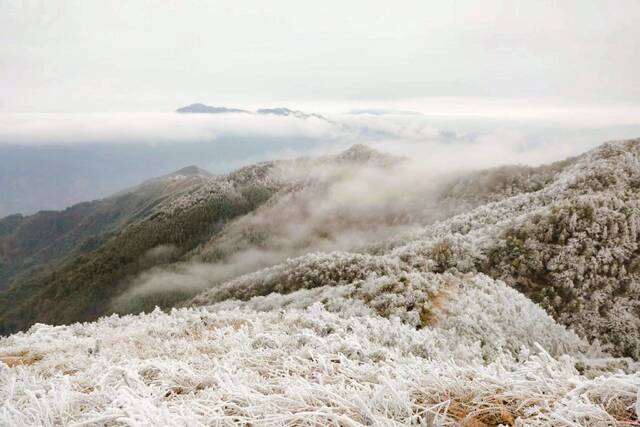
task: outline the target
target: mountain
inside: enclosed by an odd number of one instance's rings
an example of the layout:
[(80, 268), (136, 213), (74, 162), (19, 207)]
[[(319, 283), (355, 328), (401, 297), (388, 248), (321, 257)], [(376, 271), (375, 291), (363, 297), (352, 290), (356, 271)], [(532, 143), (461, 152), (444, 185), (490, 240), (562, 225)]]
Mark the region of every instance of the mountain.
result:
[(290, 116), (295, 117), (300, 119), (304, 119), (315, 118), (327, 121), (325, 117), (321, 115), (313, 113), (307, 113), (297, 110), (293, 110), (283, 107), (279, 107), (275, 108), (269, 108), (257, 109), (256, 114), (267, 115)]
[(408, 110), (398, 110), (378, 108), (371, 108), (369, 109), (353, 109), (348, 112), (348, 114), (355, 115), (371, 115), (375, 116), (394, 115), (404, 115), (419, 116), (423, 115), (422, 113)]
[[(12, 288), (0, 294), (1, 325), (6, 332), (27, 327), (34, 322), (66, 322), (90, 319), (113, 311), (132, 312), (177, 304), (205, 288), (219, 289), (224, 282), (311, 252), (347, 251), (391, 258), (405, 269), (420, 267), (434, 272), (482, 273), (511, 285), (545, 308), (557, 320), (579, 332), (585, 338), (602, 342), (613, 354), (638, 357), (640, 350), (635, 331), (640, 332), (637, 280), (636, 170), (637, 141), (606, 145), (579, 157), (537, 168), (504, 167), (441, 178), (438, 185), (420, 184), (413, 176), (403, 176), (406, 162), (360, 145), (333, 156), (257, 164), (225, 176), (213, 177), (192, 167), (142, 185), (138, 192), (160, 182), (162, 191), (143, 191), (131, 208), (119, 198), (73, 207), (58, 216), (42, 213), (28, 220), (11, 219), (4, 228), (14, 230), (2, 237), (5, 280), (12, 279)], [(61, 294), (75, 299), (82, 292), (85, 304), (52, 304)], [(349, 193), (362, 184), (360, 199)], [(149, 254), (164, 249), (167, 255), (155, 258)], [(244, 295), (252, 296), (249, 285), (242, 286)], [(404, 181), (410, 181), (414, 188), (409, 192)], [(117, 213), (109, 211), (110, 206), (119, 206)], [(278, 277), (258, 272), (258, 277)], [(209, 302), (219, 302), (223, 297), (213, 297)], [(129, 192), (117, 197), (134, 197)], [(108, 217), (112, 222), (94, 219)]]
[[(360, 145), (335, 155), (256, 164), (222, 176), (205, 176), (193, 167), (173, 176), (198, 176), (202, 180), (175, 196), (171, 195), (117, 231), (94, 250), (66, 262), (44, 282), (23, 281), (0, 298), (0, 318), (7, 331), (25, 329), (34, 322), (63, 323), (91, 319), (114, 312), (142, 314), (102, 317), (94, 322), (57, 326), (40, 324), (0, 340), (0, 397), (6, 410), (0, 412), (0, 424), (110, 423), (119, 420), (141, 424), (220, 424), (479, 425), (634, 425), (639, 421), (640, 318), (640, 139), (607, 143), (577, 157), (538, 167), (511, 166), (433, 176), (408, 159), (390, 156)], [(23, 225), (21, 217), (0, 222), (0, 234), (11, 235)]]
[(209, 114), (232, 113), (248, 113), (248, 111), (238, 109), (222, 107), (217, 107), (209, 106), (199, 103), (195, 103), (190, 105), (183, 107), (177, 109), (176, 112), (181, 113), (205, 113)]
[[(640, 296), (636, 283), (640, 282), (638, 263), (638, 186), (640, 171), (637, 167), (640, 141), (632, 140), (602, 146), (579, 157), (536, 168), (522, 167), (504, 167), (459, 175), (446, 180), (433, 192), (426, 186), (413, 196), (407, 188), (400, 198), (387, 197), (387, 187), (379, 193), (368, 191), (358, 196), (373, 199), (371, 205), (352, 194), (346, 199), (332, 200), (332, 193), (361, 179), (359, 171), (351, 165), (346, 173), (339, 165), (340, 159), (351, 159), (352, 164), (367, 165), (363, 176), (382, 184), (404, 168), (401, 158), (395, 161), (363, 146), (356, 146), (332, 159), (335, 170), (323, 164), (321, 180), (305, 180), (284, 187), (263, 205), (246, 216), (238, 218), (191, 254), (187, 263), (173, 265), (168, 273), (172, 279), (187, 282), (196, 277), (202, 287), (212, 288), (192, 302), (209, 305), (231, 299), (248, 299), (287, 289), (286, 293), (328, 282), (336, 285), (366, 279), (351, 273), (377, 271), (378, 263), (394, 265), (408, 273), (416, 269), (438, 273), (481, 274), (503, 281), (541, 306), (554, 318), (591, 342), (598, 341), (613, 355), (640, 358)], [(320, 266), (330, 265), (335, 261), (332, 251), (344, 251), (348, 253), (370, 254), (373, 265), (360, 265), (358, 255), (351, 261), (343, 261), (349, 273), (345, 279), (339, 269), (335, 275), (315, 266), (300, 279), (297, 256), (302, 256), (300, 263), (306, 266), (305, 253), (322, 251)], [(210, 267), (205, 278), (192, 272), (194, 260)], [(304, 165), (305, 173), (316, 177), (313, 166)], [(284, 261), (293, 263), (293, 267), (270, 266)], [(163, 281), (152, 275), (144, 280), (146, 286), (155, 280)], [(251, 272), (264, 266), (275, 270)], [(327, 206), (322, 213), (314, 213), (320, 206)], [(252, 273), (234, 279), (238, 273)], [(234, 273), (221, 274), (228, 268)]]
[(146, 215), (161, 201), (178, 195), (199, 183), (211, 175), (207, 172), (192, 166), (174, 173), (149, 181), (105, 199), (77, 204), (62, 211), (42, 211), (30, 216), (15, 215), (0, 219), (0, 289), (7, 289), (16, 281), (30, 275), (51, 273), (51, 267), (63, 260), (89, 252), (108, 239), (113, 232)]
[[(194, 250), (224, 230), (230, 220), (250, 213), (279, 191), (299, 185), (301, 177), (289, 178), (283, 170), (292, 165), (303, 169), (312, 164), (336, 163), (349, 165), (379, 161), (387, 156), (376, 155), (360, 147), (358, 156), (351, 154), (316, 159), (302, 159), (292, 162), (266, 162), (242, 168), (227, 175), (213, 176), (193, 166), (182, 169), (172, 174), (150, 180), (132, 189), (103, 200), (77, 205), (61, 212), (43, 212), (21, 219), (20, 225), (14, 225), (15, 220), (6, 220), (12, 232), (1, 237), (4, 291), (0, 293), (0, 332), (9, 332), (28, 327), (35, 322), (64, 323), (89, 320), (114, 311), (112, 298), (123, 293), (140, 273), (162, 264), (169, 264), (194, 255)], [(168, 306), (191, 295), (180, 290), (157, 297), (135, 299), (127, 305), (129, 311), (138, 311), (158, 305)]]
[(176, 112), (181, 113), (197, 113), (210, 114), (233, 113), (242, 113), (264, 115), (289, 116), (305, 120), (303, 119), (315, 118), (328, 121), (324, 116), (313, 113), (307, 113), (297, 110), (292, 110), (286, 107), (266, 108), (259, 109), (254, 112), (246, 110), (231, 108), (210, 106), (200, 103), (196, 103), (176, 109)]
[[(150, 180), (131, 190), (104, 200), (78, 205), (59, 213), (41, 213), (28, 218), (9, 235), (3, 237), (5, 275), (8, 279), (15, 276), (10, 288), (0, 294), (0, 330), (7, 331), (23, 328), (37, 321), (61, 323), (95, 318), (96, 314), (104, 314), (111, 295), (117, 291), (127, 277), (158, 263), (167, 262), (167, 257), (143, 256), (152, 249), (164, 244), (171, 249), (169, 259), (178, 258), (222, 226), (226, 220), (249, 211), (269, 197), (277, 184), (257, 177), (269, 164), (242, 169), (227, 176), (212, 177), (193, 167), (156, 179)], [(43, 253), (32, 259), (23, 259), (24, 254)]]

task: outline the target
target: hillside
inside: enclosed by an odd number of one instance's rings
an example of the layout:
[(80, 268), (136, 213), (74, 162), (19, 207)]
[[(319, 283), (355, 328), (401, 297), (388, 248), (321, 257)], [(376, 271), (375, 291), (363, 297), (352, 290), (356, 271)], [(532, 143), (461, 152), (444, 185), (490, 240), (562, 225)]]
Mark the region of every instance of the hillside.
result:
[[(254, 165), (223, 177), (209, 178), (180, 197), (166, 200), (145, 217), (123, 228), (100, 248), (65, 267), (21, 308), (9, 314), (15, 318), (38, 309), (25, 325), (47, 310), (57, 324), (116, 311), (135, 312), (156, 302), (180, 306), (169, 311), (149, 310), (147, 314), (103, 317), (95, 322), (62, 326), (35, 325), (25, 332), (0, 339), (0, 398), (6, 405), (0, 412), (0, 424), (209, 424), (472, 425), (636, 425), (640, 416), (640, 339), (639, 236), (640, 140), (608, 143), (575, 158), (536, 168), (516, 166), (435, 176), (420, 171), (419, 165), (357, 145), (339, 155)], [(94, 267), (129, 253), (129, 265), (112, 271)], [(98, 295), (99, 310), (88, 312), (87, 296)], [(2, 228), (11, 234), (21, 222), (12, 218)], [(68, 286), (63, 283), (89, 283), (90, 289)]]
[[(303, 180), (298, 171), (312, 165), (334, 164), (346, 170), (353, 170), (359, 164), (384, 161), (390, 157), (356, 147), (339, 155), (317, 159), (301, 159), (291, 162), (268, 162), (246, 167), (229, 174), (213, 177), (194, 167), (186, 168), (169, 175), (148, 181), (137, 187), (107, 199), (78, 205), (61, 212), (42, 212), (31, 217), (10, 217), (5, 220), (7, 232), (0, 240), (4, 247), (3, 258), (7, 290), (0, 292), (0, 332), (6, 333), (27, 328), (36, 322), (61, 323), (91, 320), (114, 311), (113, 299), (127, 290), (139, 274), (155, 267), (191, 258), (199, 246), (225, 230), (230, 220), (250, 213), (276, 193), (296, 191)], [(179, 290), (127, 302), (125, 310), (135, 312), (153, 308), (156, 304), (166, 307), (193, 295)]]
[(264, 311), (184, 308), (167, 314), (158, 310), (146, 315), (104, 318), (94, 323), (52, 327), (38, 324), (25, 333), (0, 340), (0, 397), (4, 403), (0, 413), (0, 423), (8, 425), (53, 425), (80, 424), (222, 425), (253, 424), (268, 425), (315, 424), (364, 425), (565, 425), (634, 425), (640, 413), (637, 403), (640, 383), (636, 365), (628, 360), (607, 358), (558, 324), (521, 294), (482, 275), (460, 280), (450, 276), (425, 275), (422, 284), (427, 291), (428, 321), (422, 328), (379, 314), (376, 305), (386, 300), (406, 304), (412, 299), (395, 300), (393, 287), (380, 281), (378, 288), (370, 286), (356, 299), (337, 289), (327, 295), (305, 295), (308, 300), (328, 301), (328, 312), (319, 301), (304, 309), (284, 306), (276, 295), (259, 304)]
[(366, 280), (373, 272), (382, 275), (424, 272), (466, 274), (484, 273), (517, 289), (547, 310), (555, 319), (568, 326), (590, 341), (600, 340), (613, 354), (640, 358), (640, 297), (638, 261), (638, 222), (640, 213), (638, 196), (640, 140), (613, 144), (606, 144), (576, 159), (536, 169), (502, 168), (463, 178), (447, 186), (440, 196), (440, 207), (452, 204), (471, 208), (467, 211), (399, 235), (356, 253), (340, 252), (312, 254), (289, 260), (284, 264), (241, 277), (205, 292), (192, 301), (199, 304), (209, 304), (232, 299), (248, 300), (275, 292), (287, 294), (302, 289), (350, 284), (357, 280)]
[[(118, 292), (126, 278), (154, 265), (176, 259), (216, 231), (229, 219), (248, 212), (267, 198), (277, 184), (268, 179), (260, 181), (259, 174), (270, 165), (258, 165), (226, 176), (212, 177), (200, 174), (191, 175), (175, 174), (149, 181), (133, 191), (96, 203), (100, 206), (115, 206), (117, 210), (127, 206), (122, 201), (145, 194), (140, 204), (134, 204), (134, 210), (126, 209), (126, 222), (106, 224), (113, 227), (110, 235), (98, 236), (98, 241), (79, 254), (70, 253), (45, 274), (30, 275), (0, 294), (0, 331), (6, 332), (27, 327), (37, 321), (62, 323), (93, 319), (106, 312), (111, 296)], [(80, 244), (84, 235), (75, 236), (74, 231), (87, 232), (86, 225), (73, 223), (77, 228), (63, 229), (59, 241)], [(165, 246), (171, 250), (159, 255), (149, 251), (160, 246)], [(99, 209), (96, 214), (89, 215), (85, 221), (92, 221), (101, 216)], [(20, 237), (19, 227), (11, 238)]]
[[(35, 321), (62, 323), (92, 319), (112, 312), (131, 313), (179, 304), (203, 289), (215, 288), (227, 281), (308, 253), (342, 251), (389, 258), (406, 272), (418, 267), (428, 272), (483, 273), (510, 284), (544, 307), (552, 316), (591, 340), (597, 339), (610, 347), (614, 354), (638, 357), (636, 266), (636, 178), (637, 141), (605, 145), (579, 157), (536, 168), (511, 166), (426, 179), (403, 160), (379, 153), (363, 146), (355, 146), (339, 155), (256, 165), (219, 178), (202, 176), (180, 197), (168, 197), (86, 253), (74, 254), (47, 275), (32, 275), (0, 296), (0, 305), (7, 308), (0, 324), (6, 332), (27, 327)], [(349, 195), (353, 190), (362, 192), (356, 201)], [(63, 301), (74, 299), (73, 309)], [(154, 185), (154, 179), (141, 187)]]
[(107, 239), (109, 234), (146, 215), (158, 204), (164, 200), (173, 197), (199, 184), (208, 176), (208, 172), (192, 167), (159, 178), (147, 181), (134, 188), (126, 190), (106, 199), (77, 204), (63, 211), (42, 211), (30, 216), (14, 215), (0, 219), (0, 290), (8, 288), (15, 282), (31, 274), (50, 272), (51, 267), (65, 259), (89, 252)]

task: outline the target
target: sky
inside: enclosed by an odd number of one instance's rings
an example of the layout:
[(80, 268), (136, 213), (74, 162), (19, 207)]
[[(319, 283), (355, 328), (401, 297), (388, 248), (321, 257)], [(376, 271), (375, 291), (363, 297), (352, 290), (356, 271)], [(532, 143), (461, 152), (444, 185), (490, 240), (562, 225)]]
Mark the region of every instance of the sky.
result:
[(624, 1), (431, 1), (263, 1), (51, 0), (4, 0), (0, 2), (0, 113), (37, 113), (150, 112), (169, 111), (195, 101), (246, 108), (282, 105), (318, 110), (336, 110), (367, 106), (409, 107), (419, 111), (464, 103), (484, 109), (489, 105), (559, 106), (563, 108), (610, 108), (634, 112), (640, 102), (640, 1)]
[[(0, 217), (13, 212), (31, 213), (39, 209), (59, 209), (84, 200), (103, 197), (147, 179), (194, 163), (217, 174), (258, 161), (337, 152), (359, 142), (387, 152), (419, 158), (430, 168), (436, 156), (443, 168), (488, 167), (506, 163), (541, 164), (581, 153), (605, 141), (640, 137), (640, 0), (578, 1), (430, 1), (326, 0), (313, 2), (285, 0), (0, 0)], [(322, 114), (329, 120), (242, 114), (194, 115), (174, 113), (175, 109), (195, 102), (250, 110), (281, 106)], [(377, 114), (348, 114), (365, 110)]]

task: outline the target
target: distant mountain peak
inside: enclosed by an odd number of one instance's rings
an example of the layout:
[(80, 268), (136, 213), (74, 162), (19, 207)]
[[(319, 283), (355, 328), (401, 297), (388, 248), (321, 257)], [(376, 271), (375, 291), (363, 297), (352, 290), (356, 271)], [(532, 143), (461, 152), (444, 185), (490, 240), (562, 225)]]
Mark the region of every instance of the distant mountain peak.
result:
[(178, 175), (185, 176), (198, 176), (196, 175), (212, 176), (209, 172), (194, 165), (190, 165), (170, 174), (170, 176), (174, 176)]
[(382, 154), (382, 153), (364, 144), (355, 144), (350, 147), (344, 151), (340, 153), (340, 157), (346, 158), (367, 156), (368, 157), (374, 155), (378, 155)]
[(387, 165), (395, 163), (402, 160), (403, 158), (384, 153), (363, 144), (356, 144), (338, 154), (337, 157), (340, 160), (354, 162), (371, 162), (383, 165)]
[(139, 190), (139, 189), (149, 185), (153, 186), (163, 182), (163, 185), (168, 182), (186, 181), (194, 181), (187, 178), (209, 178), (214, 176), (211, 173), (194, 165), (189, 165), (174, 172), (148, 179), (137, 186), (125, 191)]
[(321, 115), (313, 113), (307, 113), (297, 110), (293, 110), (285, 107), (263, 108), (259, 109), (254, 112), (242, 109), (222, 107), (211, 106), (200, 103), (196, 103), (176, 109), (176, 112), (181, 113), (211, 114), (234, 113), (240, 113), (264, 115), (291, 116), (302, 119), (315, 118), (327, 121), (325, 117)]
[(318, 114), (312, 113), (307, 113), (297, 110), (292, 110), (288, 108), (284, 107), (276, 107), (274, 108), (263, 108), (256, 111), (257, 114), (266, 115), (291, 116), (303, 119), (312, 118), (317, 118), (323, 120), (328, 120), (323, 116)]
[(183, 107), (177, 109), (176, 112), (181, 113), (204, 113), (209, 114), (232, 113), (248, 113), (248, 111), (240, 109), (221, 107), (210, 106), (200, 103), (196, 103)]
[(301, 112), (289, 109), (290, 108), (282, 107), (278, 107), (274, 108), (264, 108), (256, 110), (257, 114), (270, 114), (286, 116), (290, 115), (301, 114), (305, 114)]

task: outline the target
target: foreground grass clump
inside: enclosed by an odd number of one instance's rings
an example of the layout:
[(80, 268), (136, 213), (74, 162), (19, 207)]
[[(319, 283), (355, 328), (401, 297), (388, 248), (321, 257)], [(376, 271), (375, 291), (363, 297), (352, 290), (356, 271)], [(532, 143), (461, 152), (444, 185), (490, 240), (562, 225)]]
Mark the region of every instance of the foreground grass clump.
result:
[(264, 425), (397, 425), (418, 424), (482, 426), (487, 425), (634, 425), (638, 419), (637, 396), (640, 389), (640, 374), (604, 371), (592, 378), (577, 371), (576, 364), (598, 366), (604, 363), (578, 355), (553, 357), (536, 344), (523, 349), (516, 358), (506, 353), (486, 363), (479, 354), (473, 336), (453, 341), (444, 329), (426, 328), (419, 330), (407, 324), (377, 316), (344, 316), (328, 312), (317, 304), (305, 310), (294, 309), (266, 312), (240, 310), (213, 312), (203, 309), (179, 309), (167, 314), (157, 311), (147, 315), (102, 318), (99, 322), (56, 327), (36, 325), (28, 333), (14, 335), (0, 340), (0, 355), (36, 353), (40, 357), (24, 364), (0, 364), (0, 425), (65, 425), (79, 423), (102, 425), (148, 424), (155, 425), (232, 425), (246, 423)]

